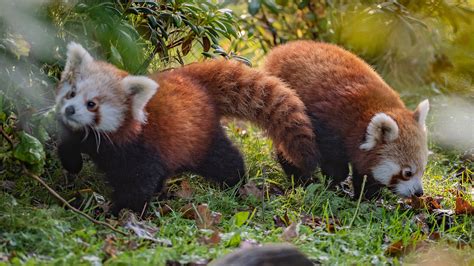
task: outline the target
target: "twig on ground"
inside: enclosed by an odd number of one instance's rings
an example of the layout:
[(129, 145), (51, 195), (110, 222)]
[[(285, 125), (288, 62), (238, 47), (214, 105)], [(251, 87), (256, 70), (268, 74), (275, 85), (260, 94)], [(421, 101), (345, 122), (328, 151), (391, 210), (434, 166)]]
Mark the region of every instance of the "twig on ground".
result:
[(0, 127), (0, 132), (3, 137), (8, 141), (12, 148), (14, 147), (14, 143), (10, 136), (8, 136), (8, 135), (3, 129), (3, 123)]
[(123, 235), (128, 236), (129, 234), (120, 230), (105, 222), (99, 221), (93, 218), (87, 214), (72, 206), (53, 189), (40, 177), (39, 176), (32, 173), (27, 169), (23, 166), (23, 169), (26, 174), (30, 177), (38, 181), (42, 185), (56, 198), (69, 208), (74, 212), (84, 217), (93, 223), (99, 225), (106, 227), (110, 229), (115, 232), (119, 233)]

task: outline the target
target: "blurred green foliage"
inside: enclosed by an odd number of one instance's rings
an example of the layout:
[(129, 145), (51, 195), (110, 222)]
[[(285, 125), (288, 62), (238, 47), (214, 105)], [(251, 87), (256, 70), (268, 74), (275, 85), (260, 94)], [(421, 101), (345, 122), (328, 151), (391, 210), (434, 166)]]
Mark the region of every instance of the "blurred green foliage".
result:
[(247, 2), (241, 1), (235, 6), (242, 11), (240, 15), (245, 38), (237, 40), (232, 44), (237, 49), (259, 58), (273, 46), (295, 39), (312, 39), (336, 43), (358, 54), (375, 67), (391, 85), (406, 95), (460, 93), (474, 95), (474, 1), (457, 0), (425, 0), (421, 1), (399, 0), (382, 1), (378, 0), (340, 0), (336, 1), (322, 0), (251, 0)]

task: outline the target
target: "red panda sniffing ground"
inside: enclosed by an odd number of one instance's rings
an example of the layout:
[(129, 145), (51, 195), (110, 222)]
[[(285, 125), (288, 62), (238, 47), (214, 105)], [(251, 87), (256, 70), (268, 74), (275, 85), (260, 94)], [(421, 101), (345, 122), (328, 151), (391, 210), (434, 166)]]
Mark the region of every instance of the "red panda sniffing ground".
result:
[(115, 215), (123, 208), (141, 211), (154, 192), (161, 190), (164, 180), (168, 177), (186, 171), (191, 171), (219, 183), (231, 186), (236, 184), (244, 174), (244, 163), (241, 154), (228, 138), (220, 124), (221, 115), (249, 120), (265, 129), (284, 158), (309, 173), (315, 168), (318, 154), (314, 142), (314, 135), (310, 119), (306, 115), (303, 102), (279, 79), (250, 68), (238, 62), (223, 60), (211, 60), (147, 76), (133, 76), (105, 62), (97, 61), (79, 44), (69, 43), (66, 65), (57, 88), (56, 105), (61, 132), (58, 154), (65, 169), (76, 174), (82, 167), (82, 153), (88, 154), (100, 170), (105, 172), (106, 178), (113, 189), (112, 199), (113, 205), (112, 211)]
[[(353, 54), (335, 45), (306, 41), (295, 41), (275, 48), (268, 54), (265, 65), (265, 71), (281, 79), (294, 89), (305, 104), (315, 130), (316, 140), (321, 157), (319, 163), (323, 174), (332, 177), (337, 184), (342, 181), (349, 175), (349, 162), (352, 166), (354, 191), (356, 198), (361, 192), (363, 176), (367, 175), (364, 197), (371, 198), (378, 194), (381, 187), (386, 186), (401, 197), (419, 196), (423, 195), (422, 178), (427, 162), (428, 152), (425, 122), (430, 105), (427, 100), (420, 103), (415, 111), (408, 110), (396, 92), (388, 86), (376, 72), (365, 62)], [(282, 160), (282, 166), (289, 175), (298, 168)]]

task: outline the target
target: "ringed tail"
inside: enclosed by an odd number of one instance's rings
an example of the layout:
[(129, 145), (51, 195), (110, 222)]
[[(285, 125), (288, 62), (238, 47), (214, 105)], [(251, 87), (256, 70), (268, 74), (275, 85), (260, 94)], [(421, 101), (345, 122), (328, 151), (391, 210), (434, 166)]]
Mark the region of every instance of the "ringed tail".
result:
[(319, 158), (319, 154), (311, 121), (306, 113), (305, 106), (294, 91), (289, 88), (284, 82), (261, 71), (249, 67), (237, 61), (219, 59), (221, 60), (211, 60), (195, 65), (191, 64), (180, 69), (205, 87), (215, 102), (220, 115), (249, 120), (264, 129), (273, 142), (275, 147), (287, 161), (300, 168), (303, 173), (310, 175), (316, 167)]

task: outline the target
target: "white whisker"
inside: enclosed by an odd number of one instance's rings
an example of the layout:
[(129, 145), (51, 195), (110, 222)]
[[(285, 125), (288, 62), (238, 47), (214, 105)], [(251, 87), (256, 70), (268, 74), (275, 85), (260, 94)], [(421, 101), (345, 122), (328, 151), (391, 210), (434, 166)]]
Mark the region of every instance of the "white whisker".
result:
[(98, 133), (92, 126), (91, 128), (94, 134), (96, 144), (97, 148), (96, 150), (97, 150), (98, 153), (99, 147), (97, 145), (99, 141), (98, 138)]
[(100, 132), (96, 132), (99, 134), (97, 134), (98, 138), (97, 151), (98, 154), (99, 152), (99, 150), (101, 142), (101, 133)]
[(107, 138), (111, 145), (115, 147), (115, 145), (112, 140), (110, 136), (105, 132), (103, 132), (104, 136)]
[(50, 111), (54, 110), (55, 106), (56, 105), (52, 105), (50, 106), (44, 107), (37, 110), (33, 115), (36, 116), (42, 115), (49, 112)]
[(85, 130), (85, 134), (82, 140), (80, 141), (83, 142), (88, 138), (90, 131), (88, 127), (86, 127)]

